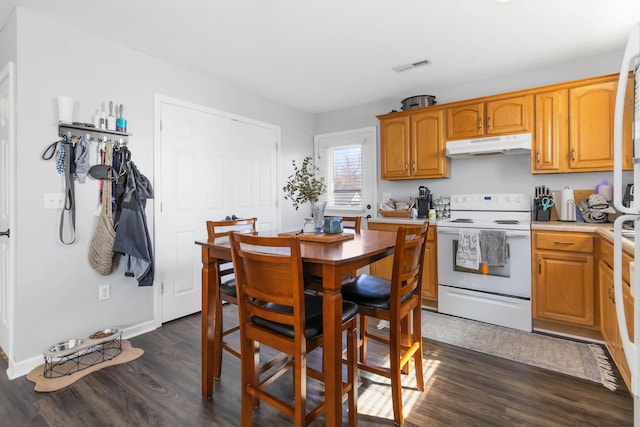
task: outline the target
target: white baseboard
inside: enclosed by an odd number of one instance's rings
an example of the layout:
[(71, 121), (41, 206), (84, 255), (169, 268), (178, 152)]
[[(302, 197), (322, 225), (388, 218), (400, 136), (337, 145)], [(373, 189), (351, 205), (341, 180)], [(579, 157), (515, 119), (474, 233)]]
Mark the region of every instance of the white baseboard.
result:
[[(8, 378), (12, 380), (27, 374), (36, 367), (44, 363), (42, 354), (30, 358), (9, 364), (9, 368), (6, 371)], [(122, 329), (122, 339), (128, 339), (157, 329), (155, 321), (148, 321), (143, 323)]]

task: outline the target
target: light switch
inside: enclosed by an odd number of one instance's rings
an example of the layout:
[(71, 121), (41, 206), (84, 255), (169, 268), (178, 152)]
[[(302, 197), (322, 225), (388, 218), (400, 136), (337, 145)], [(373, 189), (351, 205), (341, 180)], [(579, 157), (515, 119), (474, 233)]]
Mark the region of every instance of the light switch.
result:
[(64, 200), (64, 193), (44, 193), (44, 209), (62, 209)]

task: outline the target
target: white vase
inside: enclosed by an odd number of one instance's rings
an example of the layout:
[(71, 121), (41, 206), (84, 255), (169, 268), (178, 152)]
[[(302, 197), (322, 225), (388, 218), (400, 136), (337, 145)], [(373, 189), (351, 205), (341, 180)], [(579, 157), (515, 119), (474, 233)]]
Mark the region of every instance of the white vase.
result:
[(323, 233), (324, 219), (324, 213), (327, 201), (313, 201), (315, 202), (310, 202), (311, 206), (311, 210), (315, 229), (315, 233), (319, 234)]

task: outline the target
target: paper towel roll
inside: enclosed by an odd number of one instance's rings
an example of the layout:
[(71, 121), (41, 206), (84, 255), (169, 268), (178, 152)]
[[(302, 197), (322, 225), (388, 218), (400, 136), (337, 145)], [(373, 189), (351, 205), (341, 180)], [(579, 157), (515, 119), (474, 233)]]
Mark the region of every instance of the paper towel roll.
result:
[(608, 202), (612, 201), (613, 195), (613, 189), (612, 185), (604, 184), (603, 185), (599, 185), (597, 188), (597, 193), (600, 194), (605, 197), (605, 198)]
[(574, 191), (566, 186), (560, 193), (560, 204), (557, 208), (560, 221), (575, 221), (576, 219)]

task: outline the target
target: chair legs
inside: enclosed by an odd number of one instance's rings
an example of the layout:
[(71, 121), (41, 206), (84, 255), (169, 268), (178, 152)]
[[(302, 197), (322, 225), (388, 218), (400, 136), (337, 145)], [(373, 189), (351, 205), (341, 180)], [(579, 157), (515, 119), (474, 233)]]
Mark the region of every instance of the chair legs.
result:
[[(241, 360), (241, 412), (240, 427), (252, 427), (252, 421), (253, 409), (259, 405), (260, 400), (264, 400), (281, 411), (291, 416), (295, 426), (306, 426), (321, 414), (325, 404), (317, 406), (307, 414), (307, 399), (307, 378), (311, 377), (321, 381), (323, 380), (322, 372), (307, 367), (307, 354), (298, 354), (279, 368), (266, 379), (261, 379), (260, 374), (265, 372), (275, 365), (267, 361), (267, 367), (260, 365), (260, 345), (257, 341), (246, 339), (244, 348), (253, 348), (253, 357), (248, 361), (243, 353)], [(357, 351), (358, 347), (357, 336), (357, 318), (353, 317), (343, 325), (343, 332), (346, 331), (346, 340), (347, 348), (346, 352), (347, 376), (346, 381), (342, 382), (342, 395), (347, 394), (348, 406), (348, 418), (349, 426), (356, 427), (358, 423), (358, 411), (357, 407), (358, 391)], [(276, 380), (287, 367), (292, 367), (293, 374), (294, 402), (291, 406), (260, 389)], [(280, 359), (277, 355), (273, 360)]]
[(221, 373), (223, 342), (223, 324), (222, 301), (218, 298), (214, 308), (214, 322), (213, 359), (213, 376), (214, 380), (219, 380)]
[[(360, 335), (357, 342), (359, 358), (358, 365), (359, 369), (389, 378), (391, 384), (394, 419), (395, 424), (400, 425), (404, 424), (402, 393), (402, 374), (406, 374), (412, 363), (415, 367), (416, 385), (417, 390), (424, 391), (424, 381), (421, 326), (421, 308), (418, 304), (399, 323), (391, 321), (388, 339), (384, 337), (368, 332), (368, 317), (389, 319), (385, 316), (380, 317), (375, 314), (381, 314), (373, 310), (369, 310), (361, 307), (359, 331)], [(367, 363), (368, 342), (369, 338), (389, 346), (389, 369)], [(409, 318), (411, 318), (411, 327), (409, 327)]]

